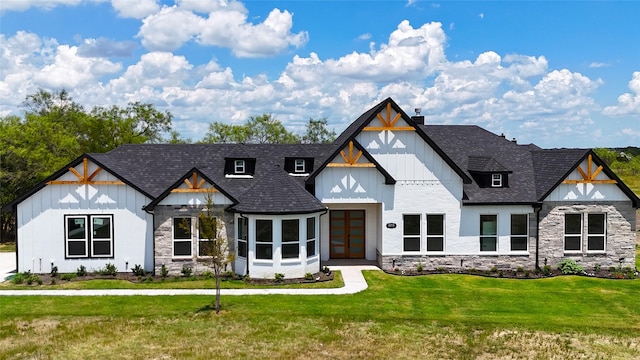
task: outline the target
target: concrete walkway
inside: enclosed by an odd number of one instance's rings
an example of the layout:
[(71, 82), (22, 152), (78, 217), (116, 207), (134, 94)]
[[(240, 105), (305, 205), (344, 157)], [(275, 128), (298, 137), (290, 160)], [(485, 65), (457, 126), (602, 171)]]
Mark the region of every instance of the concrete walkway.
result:
[[(362, 274), (362, 270), (380, 270), (378, 267), (370, 265), (356, 265), (352, 266), (332, 266), (331, 269), (341, 271), (345, 286), (337, 288), (298, 289), (276, 288), (248, 289), (221, 289), (221, 295), (273, 295), (277, 294), (284, 295), (336, 295), (353, 294), (365, 290), (368, 286)], [(215, 295), (215, 289), (116, 289), (94, 290), (50, 290), (26, 289), (24, 290), (0, 290), (0, 296), (105, 296), (133, 296), (137, 295), (152, 296), (201, 295)]]

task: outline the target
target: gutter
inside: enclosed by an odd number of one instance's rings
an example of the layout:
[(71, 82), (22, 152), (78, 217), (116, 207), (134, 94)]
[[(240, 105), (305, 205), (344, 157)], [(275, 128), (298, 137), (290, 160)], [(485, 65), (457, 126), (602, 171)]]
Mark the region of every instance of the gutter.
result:
[(244, 214), (240, 213), (239, 212), (239, 217), (245, 219), (247, 223), (247, 230), (246, 253), (246, 276), (249, 276), (249, 263), (250, 265), (249, 258), (249, 238), (248, 234), (249, 230), (249, 220)]

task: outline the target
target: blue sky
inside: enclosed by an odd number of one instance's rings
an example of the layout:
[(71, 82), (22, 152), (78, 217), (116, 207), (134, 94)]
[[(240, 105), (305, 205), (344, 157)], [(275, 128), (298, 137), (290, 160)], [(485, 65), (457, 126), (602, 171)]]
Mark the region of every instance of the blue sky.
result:
[(430, 124), (475, 124), (525, 143), (532, 142), (544, 147), (640, 146), (640, 25), (640, 2), (588, 2), (328, 1), (116, 0), (5, 0), (0, 3), (0, 116), (21, 113), (20, 103), (39, 88), (50, 90), (66, 89), (77, 102), (89, 108), (98, 105), (124, 105), (131, 101), (149, 102), (174, 114), (174, 128), (186, 137), (199, 140), (211, 121), (242, 123), (250, 116), (271, 113), (293, 131), (301, 131), (307, 119), (327, 117), (331, 127), (339, 132), (372, 105), (390, 96), (410, 115), (417, 106)]

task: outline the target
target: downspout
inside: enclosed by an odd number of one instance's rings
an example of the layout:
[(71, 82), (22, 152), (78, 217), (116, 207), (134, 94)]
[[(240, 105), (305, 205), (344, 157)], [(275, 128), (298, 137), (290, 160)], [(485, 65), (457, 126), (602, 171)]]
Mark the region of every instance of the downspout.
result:
[(155, 244), (156, 246), (155, 237), (155, 217), (154, 210), (147, 210), (145, 205), (141, 208), (147, 213), (152, 215), (152, 246), (153, 266), (153, 273), (154, 277), (156, 275), (155, 270), (156, 266), (155, 261)]
[(244, 219), (246, 220), (247, 228), (247, 232), (246, 237), (247, 235), (246, 246), (246, 276), (249, 276), (249, 263), (250, 265), (249, 258), (249, 236), (248, 232), (249, 224), (249, 219), (241, 213), (239, 213), (239, 217)]
[[(321, 260), (321, 219), (322, 216), (327, 214), (329, 210), (328, 206), (327, 208), (326, 206), (325, 209), (319, 216), (319, 221), (320, 219), (318, 226), (319, 231), (318, 232), (318, 255), (320, 259)], [(322, 261), (321, 261), (320, 261), (321, 266), (320, 271), (322, 271)]]
[(540, 270), (539, 261), (539, 252), (540, 230), (540, 212), (542, 208), (542, 205), (536, 205), (534, 206), (534, 210), (536, 213), (536, 247), (535, 266), (536, 270)]

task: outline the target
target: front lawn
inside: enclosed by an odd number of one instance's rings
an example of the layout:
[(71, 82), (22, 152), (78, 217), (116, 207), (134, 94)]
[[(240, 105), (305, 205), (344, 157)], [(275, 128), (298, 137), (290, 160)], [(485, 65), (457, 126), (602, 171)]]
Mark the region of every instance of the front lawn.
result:
[(395, 276), (376, 271), (364, 273), (370, 287), (361, 294), (335, 296), (222, 296), (223, 312), (215, 316), (210, 307), (213, 296), (119, 297), (0, 297), (0, 358), (54, 358), (77, 359), (104, 357), (116, 359), (125, 358), (199, 359), (216, 358), (342, 359), (415, 358), (439, 359), (510, 358), (588, 358), (631, 359), (640, 357), (640, 286), (637, 280), (611, 280), (572, 276), (530, 280), (499, 279), (465, 275)]
[(6, 242), (4, 243), (0, 243), (0, 252), (14, 252), (16, 251), (16, 247), (15, 242)]

